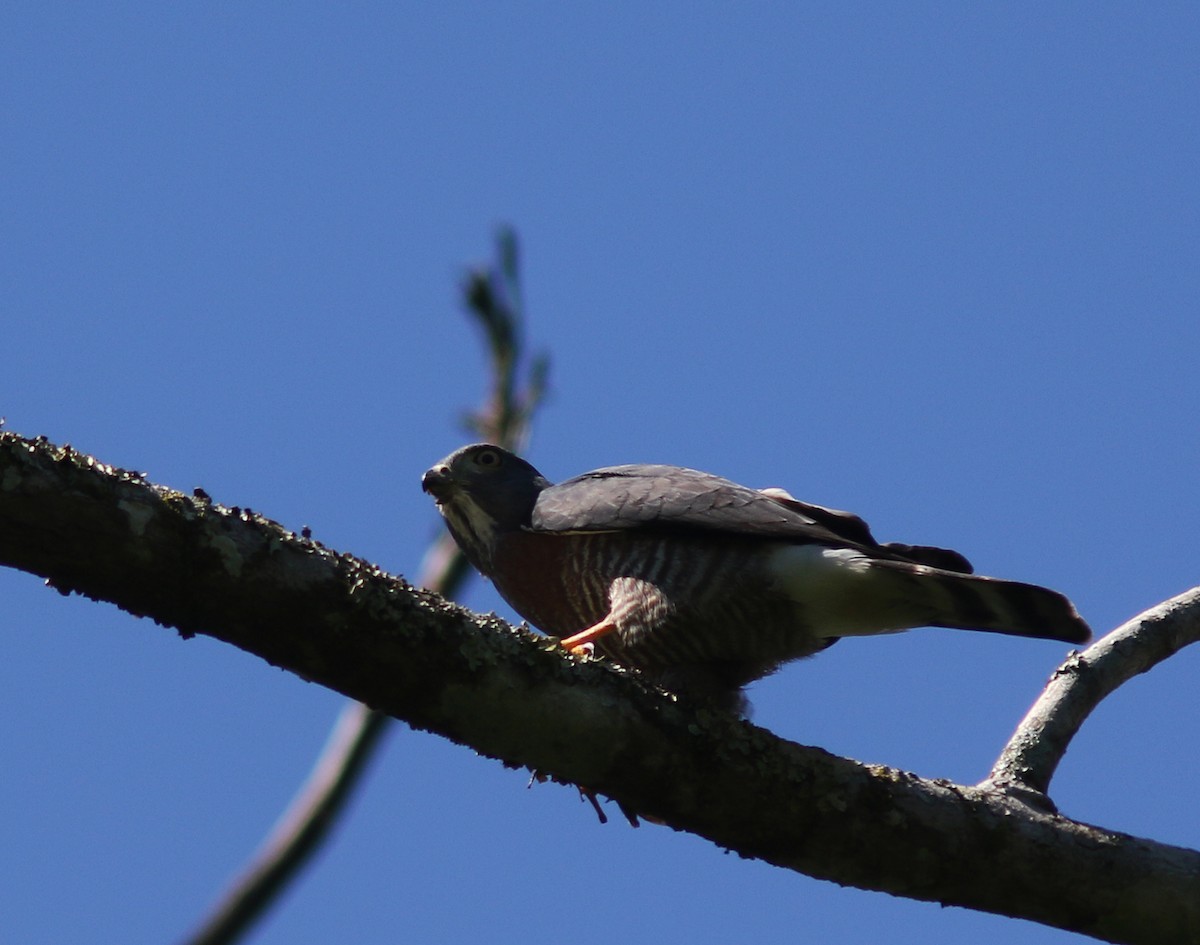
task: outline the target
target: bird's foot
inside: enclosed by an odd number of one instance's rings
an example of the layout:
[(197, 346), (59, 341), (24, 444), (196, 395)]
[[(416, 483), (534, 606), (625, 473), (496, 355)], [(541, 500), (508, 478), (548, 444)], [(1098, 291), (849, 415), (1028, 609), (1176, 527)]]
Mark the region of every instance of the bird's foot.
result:
[(598, 623), (560, 641), (560, 645), (577, 655), (588, 655), (591, 651), (590, 647), (595, 641), (616, 629), (615, 624), (606, 618)]

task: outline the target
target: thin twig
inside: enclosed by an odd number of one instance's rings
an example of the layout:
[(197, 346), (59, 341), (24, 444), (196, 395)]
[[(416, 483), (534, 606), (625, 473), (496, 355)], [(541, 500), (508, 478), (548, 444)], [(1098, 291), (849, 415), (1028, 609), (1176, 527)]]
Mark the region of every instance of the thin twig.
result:
[(343, 708), (327, 742), (306, 781), (242, 874), (206, 917), (203, 926), (194, 932), (188, 941), (193, 945), (213, 945), (232, 941), (245, 932), (277, 897), (327, 836), (371, 757), (391, 719), (357, 702), (348, 701)]
[(1033, 801), (1046, 794), (1052, 777), (1069, 744), (1093, 709), (1122, 684), (1156, 665), (1189, 644), (1200, 640), (1200, 586), (1181, 594), (1138, 615), (1079, 654), (1074, 652), (1055, 673), (1004, 749), (985, 784), (1016, 794), (1031, 794)]
[[(392, 719), (352, 700), (344, 706), (326, 743), (304, 784), (243, 872), (186, 941), (186, 945), (229, 945), (239, 939), (279, 896), (329, 834), (376, 751)], [(533, 415), (544, 398), (549, 362), (543, 354), (532, 359), (522, 375), (524, 344), (516, 235), (506, 227), (497, 234), (497, 264), (470, 271), (462, 287), (468, 312), (483, 328), (493, 377), (484, 407), (468, 416), (466, 426), (479, 436), (511, 449), (521, 448), (527, 439)], [(453, 598), (471, 572), (463, 555), (445, 532), (427, 550), (416, 584)]]

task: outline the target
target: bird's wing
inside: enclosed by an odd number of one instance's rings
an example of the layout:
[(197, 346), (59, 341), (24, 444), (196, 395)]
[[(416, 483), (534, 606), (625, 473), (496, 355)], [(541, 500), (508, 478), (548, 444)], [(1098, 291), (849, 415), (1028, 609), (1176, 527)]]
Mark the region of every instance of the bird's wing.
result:
[(791, 541), (855, 547), (878, 554), (881, 549), (863, 520), (851, 514), (801, 502), (775, 490), (764, 493), (707, 473), (681, 467), (662, 465), (628, 465), (602, 468), (549, 487), (541, 492), (531, 517), (532, 530), (544, 532), (579, 532), (639, 529), (716, 532)]

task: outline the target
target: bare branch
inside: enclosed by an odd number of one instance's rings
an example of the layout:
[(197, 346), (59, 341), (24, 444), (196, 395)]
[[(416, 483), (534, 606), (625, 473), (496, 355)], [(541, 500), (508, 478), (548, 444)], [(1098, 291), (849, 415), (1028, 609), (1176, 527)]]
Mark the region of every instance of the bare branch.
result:
[(487, 406), (466, 416), (465, 426), (481, 439), (515, 450), (525, 446), (532, 417), (544, 398), (550, 360), (544, 352), (530, 358), (523, 385), (520, 379), (526, 360), (518, 243), (515, 232), (504, 226), (496, 236), (497, 264), (470, 271), (465, 278), (462, 289), (468, 312), (483, 330), (492, 376)]
[(549, 640), (463, 610), (359, 560), (296, 536), (260, 516), (184, 496), (65, 448), (0, 433), (0, 563), (41, 574), (59, 591), (88, 594), (191, 634), (204, 633), (491, 757), (594, 789), (634, 810), (748, 856), (839, 883), (1014, 916), (1130, 945), (1200, 942), (1200, 853), (1074, 822), (1033, 808), (998, 792), (923, 779), (891, 768), (865, 765), (788, 742), (728, 715), (689, 708), (641, 684), (636, 675), (566, 655)]
[(1044, 795), (1069, 743), (1095, 707), (1126, 681), (1145, 672), (1189, 644), (1200, 640), (1200, 586), (1142, 613), (1104, 637), (1081, 653), (1075, 653), (1057, 670), (1004, 749), (985, 784), (1012, 791)]
[[(199, 929), (187, 939), (187, 945), (228, 945), (240, 938), (282, 892), (328, 835), (379, 745), (390, 718), (353, 701), (344, 707), (326, 744), (305, 781), (277, 825), (243, 871), (208, 914)], [(468, 311), (483, 326), (492, 376), (484, 407), (469, 416), (468, 426), (486, 440), (515, 449), (525, 443), (533, 416), (544, 396), (549, 362), (545, 354), (533, 359), (523, 386), (520, 375), (524, 356), (517, 236), (505, 227), (496, 236), (496, 264), (474, 271), (464, 283), (463, 292)], [(417, 585), (453, 598), (470, 572), (465, 557), (445, 532), (428, 548)]]
[(187, 938), (190, 945), (216, 945), (236, 941), (278, 896), (327, 836), (371, 757), (390, 719), (358, 702), (349, 701), (343, 708), (327, 742), (304, 784), (248, 866), (205, 918), (203, 925)]

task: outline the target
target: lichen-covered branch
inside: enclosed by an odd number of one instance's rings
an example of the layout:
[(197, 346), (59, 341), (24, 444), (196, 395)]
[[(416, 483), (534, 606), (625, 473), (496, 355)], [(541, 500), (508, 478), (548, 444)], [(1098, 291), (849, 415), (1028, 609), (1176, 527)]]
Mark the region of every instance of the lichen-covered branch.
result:
[(396, 717), (493, 757), (593, 789), (680, 830), (691, 831), (735, 852), (835, 882), (1029, 919), (1110, 941), (1143, 944), (1200, 942), (1200, 853), (1107, 831), (1026, 806), (999, 792), (926, 780), (889, 768), (865, 765), (789, 742), (724, 714), (692, 709), (642, 685), (634, 675), (565, 655), (553, 643), (492, 618), (478, 617), (349, 555), (336, 553), (251, 513), (173, 492), (71, 450), (0, 433), (0, 563), (41, 575), (62, 592), (80, 592), (191, 634), (208, 634)]
[[(239, 940), (279, 897), (329, 835), (378, 748), (393, 719), (351, 698), (344, 704), (323, 747), (306, 778), (277, 823), (233, 881), (186, 939), (184, 945), (228, 945)], [(448, 595), (462, 583), (469, 566), (448, 533), (431, 543), (418, 585)]]

